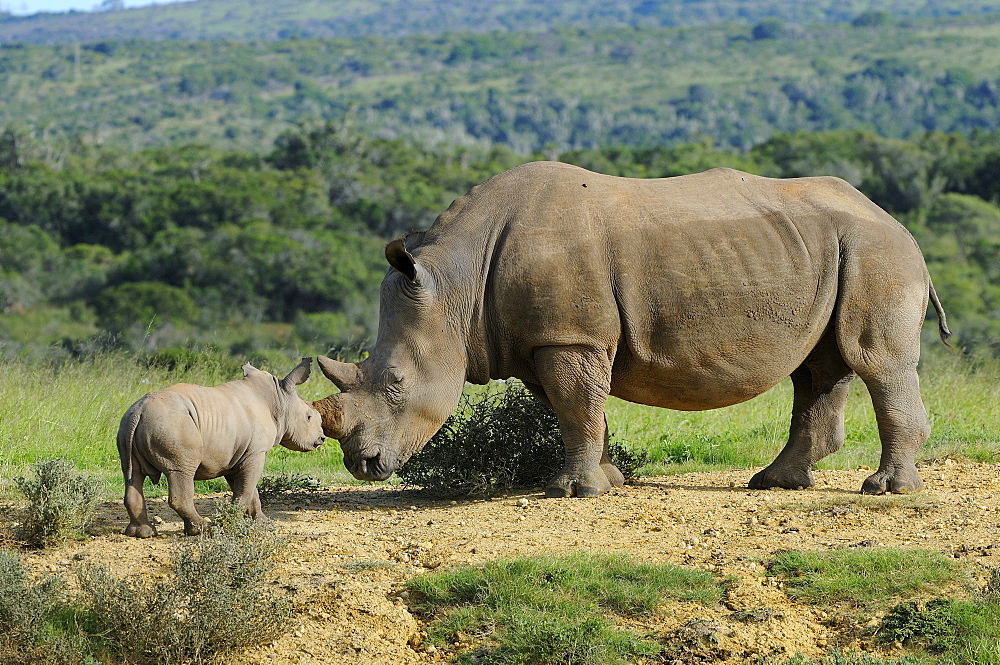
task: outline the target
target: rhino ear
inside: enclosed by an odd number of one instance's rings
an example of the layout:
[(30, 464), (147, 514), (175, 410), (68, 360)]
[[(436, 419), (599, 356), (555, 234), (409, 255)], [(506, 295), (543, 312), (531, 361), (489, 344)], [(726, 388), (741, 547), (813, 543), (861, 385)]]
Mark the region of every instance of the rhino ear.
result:
[(415, 231), (407, 233), (404, 237), (404, 246), (407, 251), (412, 251), (423, 244), (426, 231)]
[(261, 371), (256, 368), (249, 362), (246, 362), (242, 367), (243, 372), (245, 377), (246, 377), (255, 372)]
[(404, 275), (412, 282), (416, 281), (416, 261), (412, 255), (407, 251), (406, 242), (406, 236), (395, 239), (385, 247), (385, 256), (389, 264)]
[(363, 379), (362, 371), (357, 363), (346, 363), (337, 361), (321, 355), (317, 359), (321, 370), (325, 376), (339, 388), (343, 393), (361, 386)]
[(283, 389), (289, 392), (294, 392), (295, 386), (299, 385), (305, 382), (310, 375), (312, 361), (312, 357), (303, 357), (299, 365), (294, 368), (281, 382)]

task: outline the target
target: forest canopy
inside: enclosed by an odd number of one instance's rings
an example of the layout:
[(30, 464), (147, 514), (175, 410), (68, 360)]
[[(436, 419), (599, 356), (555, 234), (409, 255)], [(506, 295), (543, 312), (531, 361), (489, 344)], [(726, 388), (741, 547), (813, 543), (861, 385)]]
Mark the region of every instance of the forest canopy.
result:
[[(36, 139), (8, 126), (0, 135), (0, 143), (9, 147), (0, 173), (0, 344), (6, 353), (73, 354), (110, 346), (153, 351), (209, 343), (229, 354), (293, 346), (321, 352), (371, 341), (377, 318), (377, 286), (386, 268), (381, 247), (389, 239), (410, 230), (427, 228), (454, 198), (496, 173), (541, 155), (523, 156), (507, 148), (432, 148), (400, 139), (371, 138), (344, 121), (301, 125), (282, 134), (266, 155), (200, 146), (149, 149), (137, 152)], [(779, 134), (747, 151), (716, 147), (707, 141), (670, 147), (615, 147), (547, 155), (607, 174), (637, 177), (667, 177), (725, 165), (776, 178), (823, 174), (843, 177), (903, 222), (919, 241), (961, 347), (974, 354), (1000, 354), (1000, 178), (1000, 131), (974, 135), (927, 133), (909, 140), (887, 139), (861, 130)]]

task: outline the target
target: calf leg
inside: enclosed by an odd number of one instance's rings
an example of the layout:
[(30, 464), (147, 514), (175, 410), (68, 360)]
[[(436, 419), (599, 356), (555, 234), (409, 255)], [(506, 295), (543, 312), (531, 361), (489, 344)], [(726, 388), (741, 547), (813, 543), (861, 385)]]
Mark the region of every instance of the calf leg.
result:
[(225, 477), (233, 493), (232, 501), (244, 506), (246, 514), (253, 519), (262, 520), (267, 519), (263, 512), (256, 485), (262, 472), (263, 457), (259, 468), (236, 471)]
[(552, 497), (580, 496), (585, 497), (598, 496), (623, 482), (622, 474), (610, 461), (607, 452), (608, 435), (604, 407), (610, 391), (611, 362), (606, 352), (579, 346), (545, 347), (535, 351), (535, 372), (542, 390), (557, 416), (565, 449), (564, 467), (546, 486), (546, 495)]
[(153, 537), (157, 535), (156, 529), (150, 523), (148, 518), (147, 507), (142, 488), (146, 476), (137, 472), (133, 472), (132, 479), (126, 478), (124, 504), (129, 517), (129, 523), (124, 532), (128, 536), (143, 538)]
[(183, 520), (185, 534), (191, 536), (200, 535), (207, 521), (197, 511), (194, 504), (194, 471), (168, 471), (164, 473), (167, 478), (169, 493), (168, 502), (170, 506)]
[(813, 463), (840, 449), (844, 440), (844, 408), (854, 374), (841, 357), (832, 336), (828, 336), (791, 375), (794, 393), (789, 438), (784, 448), (770, 465), (753, 476), (749, 483), (749, 488), (762, 489), (774, 487), (801, 489), (815, 485), (811, 469)]

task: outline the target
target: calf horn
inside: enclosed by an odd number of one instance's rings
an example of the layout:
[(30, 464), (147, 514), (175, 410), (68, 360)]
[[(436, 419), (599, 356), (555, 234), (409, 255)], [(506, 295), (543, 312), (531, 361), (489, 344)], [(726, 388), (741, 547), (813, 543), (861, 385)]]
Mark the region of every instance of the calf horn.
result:
[(339, 440), (345, 433), (343, 418), (343, 402), (341, 394), (336, 393), (310, 403), (310, 405), (320, 413), (323, 432), (326, 437)]
[(343, 392), (354, 389), (361, 385), (362, 381), (362, 373), (358, 363), (346, 363), (334, 360), (320, 354), (317, 359), (321, 370), (326, 377)]

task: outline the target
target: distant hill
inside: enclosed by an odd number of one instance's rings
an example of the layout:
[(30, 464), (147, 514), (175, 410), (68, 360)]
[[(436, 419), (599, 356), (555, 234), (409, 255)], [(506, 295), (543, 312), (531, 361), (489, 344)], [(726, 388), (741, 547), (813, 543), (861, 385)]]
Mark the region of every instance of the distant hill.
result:
[[(889, 137), (907, 137), (930, 130), (963, 133), (1000, 128), (1000, 15), (970, 18), (910, 20), (875, 26), (812, 24), (806, 27), (770, 23), (679, 28), (639, 27), (479, 33), (387, 38), (185, 41), (110, 40), (69, 44), (0, 44), (0, 127), (14, 125), (39, 136), (76, 137), (90, 143), (138, 148), (199, 142), (227, 148), (267, 151), (279, 133), (302, 122), (348, 121), (373, 136), (411, 138), (427, 144), (506, 145), (521, 153), (618, 145), (670, 145), (704, 139), (745, 150), (780, 132), (861, 129)], [(227, 0), (202, 0), (191, 7), (227, 6)]]
[(22, 42), (39, 43), (84, 42), (141, 38), (149, 40), (274, 40), (294, 38), (352, 38), (372, 36), (438, 35), (451, 32), (538, 31), (571, 27), (594, 29), (628, 26), (677, 27), (725, 23), (752, 24), (772, 18), (796, 24), (849, 22), (864, 13), (886, 11), (898, 20), (985, 14), (1000, 11), (999, 0), (983, 0), (973, 3), (962, 0), (811, 0), (805, 3), (782, 0), (535, 0), (206, 0), (189, 1), (109, 12), (44, 13), (25, 17), (6, 16), (0, 22), (0, 43)]

